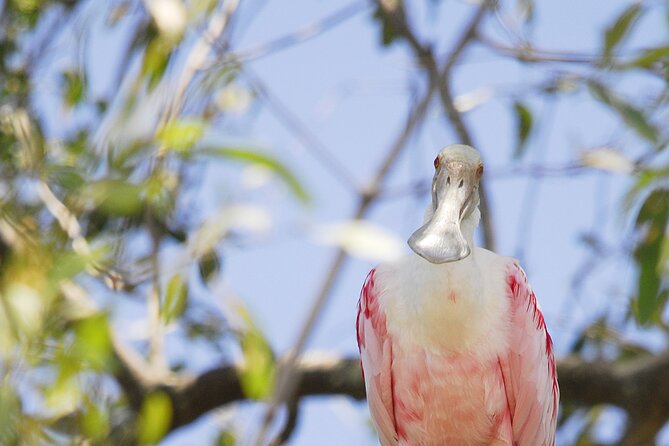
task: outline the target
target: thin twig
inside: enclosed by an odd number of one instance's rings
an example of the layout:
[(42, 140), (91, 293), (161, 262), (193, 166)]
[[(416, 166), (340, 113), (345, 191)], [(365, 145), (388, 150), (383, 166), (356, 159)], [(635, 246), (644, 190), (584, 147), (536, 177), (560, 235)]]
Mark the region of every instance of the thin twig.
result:
[(183, 69), (175, 87), (174, 93), (170, 102), (163, 112), (158, 128), (160, 129), (173, 120), (179, 113), (182, 107), (185, 93), (196, 73), (202, 69), (212, 49), (213, 42), (217, 41), (225, 31), (228, 23), (236, 11), (239, 4), (239, 0), (227, 0), (225, 5), (212, 15), (206, 30), (201, 35), (190, 51), (184, 65)]
[(325, 32), (345, 22), (368, 8), (368, 4), (362, 1), (356, 0), (327, 16), (313, 23), (269, 41), (239, 52), (225, 56), (223, 59), (212, 64), (211, 68), (219, 67), (222, 65), (233, 63), (235, 64), (249, 62), (267, 56), (303, 43), (321, 35)]
[[(348, 255), (342, 249), (338, 249), (333, 261), (314, 301), (306, 319), (301, 328), (296, 341), (292, 348), (287, 354), (278, 375), (274, 394), (263, 419), (262, 425), (258, 436), (253, 444), (257, 446), (262, 446), (279, 407), (291, 399), (299, 382), (299, 375), (297, 371), (297, 365), (301, 354), (332, 291)], [(386, 155), (369, 186), (359, 194), (359, 203), (353, 218), (359, 219), (365, 216), (378, 196), (381, 185), (384, 181), (411, 136), (423, 121), (436, 88), (435, 84), (430, 84), (420, 101), (410, 113), (403, 128)]]
[[(475, 146), (470, 133), (466, 127), (461, 113), (456, 108), (450, 85), (450, 76), (453, 68), (467, 46), (477, 35), (477, 30), (486, 13), (492, 6), (492, 2), (485, 0), (478, 8), (468, 23), (446, 59), (444, 67), (440, 70), (429, 46), (421, 43), (409, 25), (405, 10), (401, 4), (389, 4), (380, 0), (374, 0), (380, 10), (392, 23), (396, 32), (408, 42), (413, 50), (418, 61), (426, 70), (431, 82), (437, 85), (442, 105), (452, 126), (461, 142), (471, 146)], [(491, 250), (495, 249), (493, 226), (485, 178), (482, 177), (479, 188), (480, 202), (479, 206), (482, 214), (481, 226), (482, 230), (484, 247)]]
[(261, 79), (254, 75), (248, 67), (244, 67), (243, 72), (245, 77), (254, 91), (263, 99), (270, 110), (274, 112), (274, 116), (288, 129), (293, 133), (307, 150), (325, 167), (329, 169), (334, 177), (345, 187), (356, 192), (358, 191), (357, 182), (347, 167), (334, 157), (333, 153), (309, 128), (309, 127), (280, 100), (272, 93)]

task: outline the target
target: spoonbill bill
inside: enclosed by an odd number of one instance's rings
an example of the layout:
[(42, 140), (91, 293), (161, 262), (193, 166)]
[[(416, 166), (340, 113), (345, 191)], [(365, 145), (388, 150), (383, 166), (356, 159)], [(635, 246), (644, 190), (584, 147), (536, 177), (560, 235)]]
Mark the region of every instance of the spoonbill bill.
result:
[(480, 219), (478, 187), (484, 169), (479, 153), (469, 146), (457, 144), (442, 149), (434, 161), (435, 172), (432, 182), (432, 200), (426, 212), (424, 224), (412, 234), (408, 241), (412, 254), (397, 261), (379, 265), (368, 274), (358, 303), (357, 334), (369, 408), (382, 446), (451, 446), (466, 445), (554, 446), (559, 394), (552, 344), (540, 307), (523, 271), (516, 260), (473, 245), (473, 236)]

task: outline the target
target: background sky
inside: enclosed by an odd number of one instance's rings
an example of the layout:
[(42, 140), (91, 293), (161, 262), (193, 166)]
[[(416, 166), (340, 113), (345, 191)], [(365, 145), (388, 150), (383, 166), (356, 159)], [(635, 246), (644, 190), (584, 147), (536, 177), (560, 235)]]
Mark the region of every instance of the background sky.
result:
[[(589, 171), (541, 177), (527, 175), (536, 166), (559, 169), (576, 163), (585, 150), (615, 142), (630, 159), (642, 152), (610, 111), (596, 104), (582, 88), (567, 100), (528, 100), (536, 125), (523, 159), (513, 159), (515, 124), (509, 105), (545, 76), (545, 68), (508, 61), (474, 44), (454, 71), (453, 86), (457, 97), (491, 88), (495, 96), (465, 115), (478, 149), (484, 154), (498, 254), (519, 257), (541, 304), (558, 355), (566, 353), (580, 329), (604, 313), (623, 319), (635, 273), (630, 263), (615, 251), (630, 233), (620, 206), (631, 179), (625, 176)], [(293, 342), (334, 256), (334, 248), (319, 242), (315, 235), (323, 226), (348, 220), (356, 208), (355, 196), (282, 120), (262, 98), (220, 123), (210, 138), (219, 142), (252, 144), (278, 157), (294, 171), (314, 199), (306, 208), (290, 198), (286, 188), (251, 168), (203, 163), (195, 174), (204, 180), (200, 191), (188, 197), (194, 220), (209, 218), (220, 208), (233, 204), (252, 204), (267, 211), (272, 229), (237, 245), (229, 243), (223, 247), (224, 275), (213, 290), (221, 305), (238, 298), (244, 302), (278, 353), (285, 352)], [(405, 45), (380, 46), (380, 30), (368, 7), (359, 14), (315, 38), (248, 62), (248, 70), (326, 147), (330, 155), (350, 173), (360, 187), (368, 183), (403, 125), (408, 105), (425, 83)], [(538, 1), (532, 26), (514, 26), (515, 2), (506, 2), (500, 15), (509, 27), (530, 37), (539, 49), (595, 53), (602, 47), (602, 32), (630, 2), (619, 0)], [(294, 0), (289, 2), (251, 0), (243, 1), (231, 45), (240, 53), (315, 22), (350, 3), (346, 1)], [(291, 445), (376, 445), (365, 404), (345, 397), (306, 398)], [(360, 286), (375, 260), (354, 258), (346, 266), (307, 348), (346, 356), (357, 354), (354, 324)], [(385, 186), (392, 191), (407, 191), (413, 182), (431, 179), (433, 156), (445, 145), (458, 142), (435, 101), (422, 130), (413, 137)], [(423, 39), (436, 40), (435, 54), (445, 54), (474, 10), (471, 2), (443, 0), (443, 7), (430, 6), (432, 2), (412, 2), (411, 16)], [(368, 218), (404, 241), (421, 223), (428, 195), (401, 193), (379, 202)], [(223, 409), (169, 436), (162, 445), (198, 444), (216, 436), (219, 424), (232, 421), (243, 437), (256, 429), (260, 408), (243, 404), (239, 415)], [(118, 46), (124, 45), (123, 27), (112, 32), (102, 26), (92, 34), (90, 48), (110, 48), (96, 56), (94, 88), (104, 91), (113, 78)], [(667, 40), (665, 16), (647, 14), (629, 46), (640, 47)], [(185, 357), (200, 370), (220, 364), (222, 358), (174, 344), (170, 352), (173, 357)], [(605, 262), (593, 263), (593, 255), (581, 240), (593, 232), (608, 250)], [(508, 44), (509, 35), (498, 19), (489, 16), (484, 27), (488, 35)], [(612, 409), (601, 424), (603, 440), (616, 433), (621, 421), (618, 412)], [(649, 80), (632, 78), (620, 87), (632, 97), (642, 97)], [(629, 326), (623, 336), (653, 344), (654, 338)], [(127, 312), (143, 324), (143, 313), (131, 304)], [(557, 444), (571, 444), (568, 428), (561, 435)], [(238, 85), (242, 91), (249, 85), (241, 77)], [(95, 2), (91, 2), (90, 15), (95, 16)]]

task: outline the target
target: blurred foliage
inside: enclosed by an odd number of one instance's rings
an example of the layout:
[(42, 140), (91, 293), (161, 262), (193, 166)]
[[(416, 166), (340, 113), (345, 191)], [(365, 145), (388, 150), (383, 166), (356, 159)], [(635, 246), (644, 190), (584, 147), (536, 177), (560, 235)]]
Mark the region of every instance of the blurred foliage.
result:
[[(264, 399), (272, 392), (276, 365), (272, 345), (244, 309), (230, 315), (196, 299), (199, 292), (213, 285), (225, 270), (224, 246), (245, 231), (264, 227), (264, 214), (253, 208), (221, 204), (211, 219), (199, 219), (187, 198), (199, 191), (202, 165), (212, 163), (233, 169), (250, 166), (268, 173), (285, 188), (286, 199), (311, 204), (312, 196), (290, 164), (269, 150), (225, 138), (216, 127), (228, 114), (244, 109), (256, 96), (240, 77), (243, 67), (225, 43), (214, 47), (215, 58), (232, 61), (194, 75), (180, 91), (178, 87), (184, 63), (198, 34), (222, 3), (206, 0), (165, 2), (179, 6), (167, 17), (146, 5), (162, 3), (122, 0), (95, 5), (105, 24), (91, 20), (91, 1), (63, 0), (6, 0), (0, 16), (0, 382), (0, 444), (111, 444), (117, 433), (131, 431), (131, 443), (156, 444), (170, 427), (173, 409), (168, 395), (158, 390), (145, 397), (138, 414), (117, 386), (118, 358), (114, 351), (115, 330), (129, 330), (131, 318), (123, 306), (147, 302), (157, 295), (158, 324), (189, 345), (204, 344), (220, 355), (222, 338), (234, 343), (244, 360), (242, 384), (248, 398)], [(633, 3), (616, 14), (602, 33), (600, 53), (579, 70), (550, 71), (538, 89), (522, 85), (522, 92), (506, 103), (515, 126), (514, 156), (520, 158), (532, 148), (531, 137), (541, 118), (530, 105), (537, 97), (576, 102), (589, 94), (634, 135), (635, 170), (624, 216), (633, 221), (634, 246), (627, 252), (638, 268), (638, 279), (629, 299), (629, 314), (639, 324), (650, 329), (666, 326), (669, 256), (669, 206), (666, 111), (668, 102), (669, 46), (665, 43), (632, 50), (627, 46), (650, 9), (669, 6)], [(129, 33), (127, 47), (119, 44), (121, 66), (109, 67), (113, 85), (107, 94), (92, 89), (99, 73), (91, 55), (109, 48), (85, 48), (78, 32), (92, 26)], [(623, 343), (600, 320), (583, 331), (572, 348), (574, 355), (600, 354), (622, 361), (650, 354), (641, 347)], [(586, 444), (602, 410), (580, 411), (566, 406), (561, 421), (576, 415), (586, 420), (579, 444)], [(373, 22), (385, 47), (401, 40), (386, 16), (376, 11)], [(654, 88), (634, 96), (619, 86), (635, 76), (653, 79)], [(529, 27), (541, 6), (530, 0), (510, 1)], [(52, 76), (57, 105), (44, 104), (44, 77)], [(236, 434), (224, 428), (214, 444), (235, 445)], [(148, 338), (133, 343), (140, 354), (151, 357)], [(448, 2), (430, 1), (429, 11), (447, 7)], [(396, 8), (409, 8), (409, 2), (387, 1)], [(232, 329), (234, 317), (243, 319), (243, 329)], [(183, 96), (173, 103), (160, 99), (179, 93)], [(168, 364), (174, 374), (189, 364)], [(605, 345), (617, 345), (612, 355)]]
[[(213, 126), (242, 95), (226, 98), (226, 107), (219, 107), (218, 98), (239, 74), (228, 66), (197, 76), (167, 114), (164, 103), (148, 105), (172, 91), (192, 42), (169, 21), (180, 17), (190, 29), (202, 29), (221, 5), (209, 0), (189, 1), (189, 8), (172, 10), (168, 16), (140, 1), (106, 1), (96, 13), (107, 19), (103, 27), (124, 29), (131, 34), (129, 47), (118, 44), (123, 66), (104, 68), (118, 71), (112, 92), (101, 97), (91, 91), (101, 68), (94, 67), (81, 42), (62, 43), (83, 29), (101, 26), (90, 19), (90, 1), (11, 0), (3, 3), (0, 23), (0, 211), (0, 444), (108, 444), (124, 437), (123, 444), (157, 444), (171, 426), (172, 409), (170, 398), (160, 390), (146, 395), (137, 413), (115, 383), (120, 361), (115, 352), (113, 326), (127, 327), (128, 312), (123, 303), (141, 302), (158, 292), (158, 325), (183, 327), (184, 343), (203, 341), (219, 354), (226, 333), (240, 345), (246, 358), (245, 387), (253, 398), (266, 397), (271, 388), (274, 361), (270, 346), (254, 325), (237, 339), (227, 325), (227, 316), (191, 299), (191, 288), (212, 285), (222, 273), (221, 243), (245, 222), (236, 221), (210, 235), (202, 252), (192, 253), (192, 237), (211, 220), (199, 220), (179, 197), (198, 189), (202, 179), (197, 174), (205, 163), (257, 166), (285, 185), (285, 190), (300, 202), (307, 202), (308, 194), (295, 173), (280, 159), (253, 144), (246, 148), (238, 140), (231, 147)], [(187, 261), (181, 271), (161, 266), (166, 247), (177, 248)], [(57, 86), (57, 105), (45, 104), (37, 92), (50, 75)], [(234, 445), (234, 433), (223, 432), (216, 444)], [(142, 354), (150, 350), (148, 338), (132, 345)], [(158, 8), (182, 4), (178, 2), (155, 2)], [(138, 71), (128, 69), (134, 59), (140, 61)], [(226, 215), (227, 204), (221, 204), (220, 215)], [(175, 372), (184, 365), (171, 364)], [(186, 274), (191, 268), (201, 275)]]

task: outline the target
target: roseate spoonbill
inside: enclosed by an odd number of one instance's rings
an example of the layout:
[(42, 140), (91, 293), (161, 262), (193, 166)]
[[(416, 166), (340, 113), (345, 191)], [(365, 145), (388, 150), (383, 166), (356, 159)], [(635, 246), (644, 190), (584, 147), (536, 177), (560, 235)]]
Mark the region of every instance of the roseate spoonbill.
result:
[(442, 149), (434, 161), (435, 171), (432, 183), (432, 202), (427, 210), (424, 224), (407, 240), (414, 254), (393, 263), (382, 264), (371, 271), (364, 284), (358, 306), (357, 333), (369, 408), (383, 446), (503, 445), (516, 446), (554, 446), (559, 394), (552, 344), (539, 306), (523, 271), (516, 261), (473, 245), (473, 235), (480, 219), (478, 185), (484, 169), (478, 152), (467, 145), (452, 145)]

